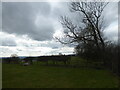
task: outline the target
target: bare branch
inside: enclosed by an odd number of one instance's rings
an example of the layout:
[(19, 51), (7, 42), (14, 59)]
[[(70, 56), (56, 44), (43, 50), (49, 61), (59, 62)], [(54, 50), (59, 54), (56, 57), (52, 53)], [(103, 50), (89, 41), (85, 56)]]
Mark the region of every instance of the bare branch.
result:
[(57, 40), (60, 42), (65, 44), (77, 42), (79, 43), (82, 42), (87, 43), (85, 42), (90, 42), (94, 43), (97, 47), (98, 49), (99, 47), (100, 49), (101, 43), (104, 49), (104, 42), (102, 34), (103, 26), (103, 21), (101, 17), (102, 15), (102, 13), (104, 9), (108, 3), (107, 1), (107, 3), (103, 2), (71, 2), (70, 6), (70, 10), (73, 12), (80, 12), (84, 17), (80, 19), (82, 19), (82, 23), (86, 24), (85, 25), (85, 27), (82, 27), (78, 25), (75, 25), (69, 18), (65, 16), (61, 16), (61, 23), (64, 29), (65, 36), (66, 40), (67, 38), (69, 39), (65, 42), (64, 42), (59, 39)]

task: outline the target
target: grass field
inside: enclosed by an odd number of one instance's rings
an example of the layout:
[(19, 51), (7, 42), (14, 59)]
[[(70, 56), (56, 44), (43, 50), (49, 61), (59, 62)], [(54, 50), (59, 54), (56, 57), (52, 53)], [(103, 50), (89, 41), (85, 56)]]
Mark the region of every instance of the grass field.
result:
[(104, 70), (100, 70), (85, 68), (78, 68), (64, 67), (46, 66), (37, 64), (39, 65), (23, 66), (22, 66), (15, 64), (3, 64), (2, 70), (3, 68), (2, 77), (3, 75), (2, 82), (3, 88), (117, 88), (118, 86), (118, 78), (114, 75), (108, 71)]

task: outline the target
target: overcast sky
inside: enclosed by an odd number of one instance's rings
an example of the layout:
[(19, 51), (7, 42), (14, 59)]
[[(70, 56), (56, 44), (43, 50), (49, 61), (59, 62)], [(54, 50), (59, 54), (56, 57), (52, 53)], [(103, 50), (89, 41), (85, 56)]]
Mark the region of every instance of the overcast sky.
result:
[[(5, 56), (9, 56), (12, 54), (16, 54), (19, 56), (32, 56), (49, 55), (53, 55), (61, 53), (66, 54), (71, 54), (74, 52), (74, 48), (72, 47), (66, 46), (59, 43), (54, 40), (54, 37), (57, 36), (62, 36), (62, 33), (63, 29), (59, 21), (60, 21), (60, 16), (68, 15), (73, 18), (71, 19), (77, 20), (76, 17), (77, 16), (73, 13), (70, 13), (69, 8), (69, 2), (23, 2), (2, 2), (2, 6), (0, 3), (0, 7), (2, 7), (2, 29), (0, 32), (0, 41), (2, 41), (2, 43), (0, 45), (0, 57)], [(116, 2), (110, 2), (103, 13), (106, 25), (105, 32), (106, 38), (107, 36), (110, 40), (117, 41), (118, 33), (118, 3)], [(1, 21), (0, 23), (1, 25)]]

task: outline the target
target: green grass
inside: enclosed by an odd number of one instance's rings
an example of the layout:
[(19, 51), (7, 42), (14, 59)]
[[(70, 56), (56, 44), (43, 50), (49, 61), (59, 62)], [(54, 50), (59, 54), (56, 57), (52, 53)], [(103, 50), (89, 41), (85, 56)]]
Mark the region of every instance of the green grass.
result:
[(2, 63), (0, 63), (0, 90), (2, 87)]
[(118, 87), (118, 78), (111, 73), (107, 71), (103, 70), (99, 70), (86, 68), (79, 68), (61, 67), (37, 65), (26, 66), (22, 66), (15, 64), (3, 64), (3, 68), (2, 77), (3, 75), (2, 82), (3, 88), (114, 88)]

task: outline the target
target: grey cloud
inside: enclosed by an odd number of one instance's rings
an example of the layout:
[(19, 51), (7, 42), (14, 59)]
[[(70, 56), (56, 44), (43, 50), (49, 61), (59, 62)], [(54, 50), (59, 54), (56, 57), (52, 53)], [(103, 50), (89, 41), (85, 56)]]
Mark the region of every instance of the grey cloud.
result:
[(0, 30), (2, 27), (2, 3), (0, 1)]
[(58, 17), (62, 15), (66, 15), (67, 14), (68, 16), (69, 9), (68, 5), (69, 7), (69, 2), (59, 2), (59, 5), (58, 5), (54, 7), (53, 6), (52, 12), (54, 12), (50, 14), (54, 16), (52, 17), (56, 17), (57, 16)]
[(70, 10), (70, 2), (60, 2), (58, 7), (57, 5), (52, 12), (54, 12), (52, 14), (54, 18), (55, 16), (58, 20), (59, 22), (60, 20), (60, 16), (66, 16), (70, 18), (75, 24), (79, 24), (77, 23), (81, 21), (82, 14), (81, 16), (79, 13), (72, 13)]
[(35, 3), (37, 2), (31, 2), (33, 3), (29, 3), (29, 4), (33, 10), (35, 12), (33, 13), (38, 13), (39, 11), (42, 15), (46, 16), (50, 16), (49, 15), (51, 12), (51, 7), (49, 3), (47, 2), (41, 2), (37, 3), (39, 2)]
[(119, 0), (118, 7), (118, 16), (119, 14), (118, 21), (118, 43), (120, 46), (120, 2)]
[[(118, 39), (118, 31), (117, 33), (118, 27), (118, 2), (110, 2), (105, 9), (105, 11), (103, 12), (105, 23), (106, 28), (105, 29), (106, 32), (105, 35), (107, 38), (108, 39), (112, 41), (116, 41), (114, 42), (118, 41), (117, 37)], [(110, 29), (107, 29), (108, 28)]]
[[(2, 19), (3, 31), (6, 32), (10, 33), (14, 33), (18, 35), (28, 34), (29, 36), (30, 37), (36, 40), (42, 41), (43, 40), (48, 40), (52, 39), (52, 37), (54, 30), (53, 26), (51, 22), (47, 22), (47, 19), (45, 18), (48, 18), (50, 13), (51, 8), (49, 4), (50, 3), (44, 2), (46, 3), (30, 3), (26, 2), (20, 3), (10, 2), (6, 3), (8, 2), (3, 2), (2, 7)], [(43, 17), (41, 18), (44, 19), (45, 19), (43, 23), (42, 19), (39, 24), (43, 27), (36, 27), (35, 22), (36, 18), (38, 15)]]
[(1, 35), (0, 40), (0, 46), (16, 46), (17, 45), (16, 42), (16, 37), (15, 39), (14, 35), (10, 34), (12, 35), (6, 33), (0, 32), (0, 37)]
[(120, 16), (120, 0), (118, 3), (118, 13)]
[(44, 47), (49, 47), (53, 49), (57, 48), (61, 48), (63, 46), (59, 43), (54, 41), (48, 41), (45, 43), (41, 43), (43, 42), (39, 43), (39, 46)]
[(56, 49), (60, 47), (52, 47), (52, 49)]
[[(5, 2), (2, 5), (2, 7), (3, 11), (2, 10), (3, 18), (3, 31), (6, 32), (11, 33), (15, 33), (17, 35), (21, 35), (25, 34), (29, 35), (30, 38), (41, 41), (46, 40), (51, 40), (54, 33), (54, 27), (53, 21), (60, 21), (60, 16), (64, 16), (65, 15), (70, 17), (74, 22), (78, 24), (78, 23), (80, 19), (79, 15), (75, 13), (70, 13), (69, 9), (69, 5), (71, 5), (67, 2), (62, 2), (58, 3), (58, 5), (52, 8), (48, 2), (32, 3), (34, 2), (28, 3), (29, 2), (19, 3), (11, 2), (9, 3)], [(117, 7), (117, 3), (110, 3), (106, 8), (104, 14), (106, 19), (105, 20), (108, 25), (110, 24), (117, 19), (115, 16), (117, 12), (116, 7)], [(79, 16), (79, 20), (78, 18)]]
[(12, 39), (8, 38), (4, 39), (2, 41), (2, 46), (16, 46), (16, 42)]
[(109, 2), (109, 3), (105, 8), (105, 9), (103, 13), (106, 27), (110, 25), (112, 22), (116, 22), (118, 19), (118, 8), (117, 10), (118, 6), (118, 2)]
[(119, 0), (118, 7), (118, 23), (120, 26), (120, 2)]

